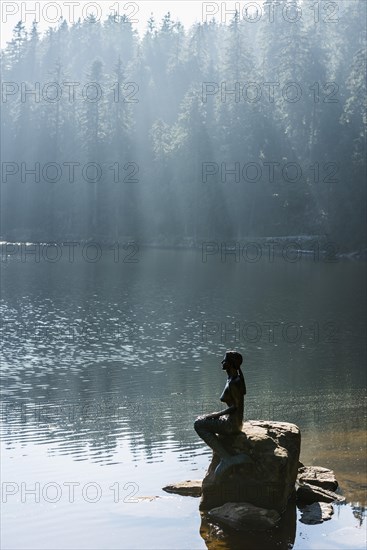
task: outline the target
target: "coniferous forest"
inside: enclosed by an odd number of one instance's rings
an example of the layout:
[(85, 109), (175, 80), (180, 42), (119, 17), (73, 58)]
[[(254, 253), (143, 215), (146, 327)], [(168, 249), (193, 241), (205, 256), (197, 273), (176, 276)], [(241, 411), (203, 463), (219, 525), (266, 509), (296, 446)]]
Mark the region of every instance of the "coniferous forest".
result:
[[(341, 250), (353, 251), (365, 249), (366, 168), (365, 149), (366, 111), (366, 5), (364, 0), (338, 2), (338, 13), (308, 11), (308, 16), (292, 22), (292, 13), (302, 1), (294, 0), (287, 17), (263, 18), (253, 24), (237, 13), (226, 24), (211, 20), (185, 28), (168, 13), (162, 20), (148, 19), (145, 34), (140, 37), (125, 16), (110, 16), (101, 22), (90, 18), (71, 24), (64, 20), (41, 35), (36, 23), (29, 31), (20, 21), (13, 30), (13, 38), (2, 52), (2, 118), (1, 241), (36, 241), (89, 240), (111, 243), (128, 238), (148, 244), (179, 246), (209, 241), (269, 237), (316, 235), (337, 243)], [(279, 0), (276, 15), (288, 0)]]

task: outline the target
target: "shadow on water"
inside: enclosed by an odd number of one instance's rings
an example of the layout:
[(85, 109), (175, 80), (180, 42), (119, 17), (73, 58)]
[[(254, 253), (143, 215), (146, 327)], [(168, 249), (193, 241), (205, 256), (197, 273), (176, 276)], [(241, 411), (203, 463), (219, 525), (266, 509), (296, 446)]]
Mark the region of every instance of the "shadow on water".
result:
[(286, 510), (282, 516), (280, 522), (274, 529), (263, 531), (238, 531), (228, 528), (220, 528), (216, 524), (212, 523), (206, 513), (201, 513), (202, 519), (200, 529), (200, 534), (204, 541), (208, 550), (237, 550), (240, 548), (246, 548), (246, 550), (257, 550), (260, 548), (263, 550), (289, 550), (293, 547), (296, 536), (296, 522), (297, 518), (296, 507), (296, 502), (293, 500), (289, 502)]

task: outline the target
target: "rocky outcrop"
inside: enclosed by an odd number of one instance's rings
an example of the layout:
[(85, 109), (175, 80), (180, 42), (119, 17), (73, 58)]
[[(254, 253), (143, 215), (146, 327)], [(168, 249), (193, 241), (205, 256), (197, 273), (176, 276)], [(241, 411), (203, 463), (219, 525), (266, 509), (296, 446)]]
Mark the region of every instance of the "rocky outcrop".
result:
[(290, 495), (294, 492), (295, 482), (297, 477), (301, 438), (299, 429), (295, 424), (271, 421), (250, 421), (243, 424), (242, 430), (239, 434), (227, 436), (218, 436), (228, 453), (232, 455), (246, 453), (253, 458), (253, 463), (234, 466), (224, 474), (220, 480), (215, 478), (214, 472), (220, 460), (214, 452), (212, 460), (202, 485), (202, 496), (200, 506), (200, 510), (208, 510), (229, 503), (242, 503), (251, 504), (257, 507), (282, 513), (286, 507)]
[(218, 523), (223, 524), (237, 530), (264, 530), (272, 528), (280, 521), (281, 516), (277, 511), (260, 508), (248, 503), (226, 503), (220, 507), (214, 508), (208, 512), (209, 517)]
[(334, 491), (338, 488), (338, 483), (334, 474), (333, 470), (317, 466), (302, 466), (298, 470), (297, 482), (301, 485), (304, 483), (306, 483), (317, 486), (330, 491)]
[(297, 502), (304, 504), (311, 504), (317, 502), (324, 502), (328, 503), (335, 502), (344, 502), (345, 498), (332, 491), (325, 489), (315, 485), (304, 483), (298, 487), (296, 494), (297, 496)]
[[(214, 475), (215, 470), (221, 459), (214, 453), (204, 480), (189, 480), (164, 487), (165, 492), (194, 496), (201, 496), (202, 524), (203, 533), (210, 532), (212, 523), (226, 526), (238, 531), (238, 537), (243, 536), (240, 531), (247, 531), (247, 538), (258, 531), (276, 528), (272, 533), (279, 533), (284, 529), (284, 534), (279, 539), (279, 549), (284, 541), (294, 541), (296, 520), (295, 501), (302, 514), (300, 521), (306, 524), (318, 524), (331, 518), (334, 511), (331, 503), (340, 503), (346, 500), (334, 491), (339, 487), (333, 470), (317, 466), (305, 466), (299, 462), (300, 444), (300, 431), (296, 425), (282, 422), (264, 421), (250, 421), (243, 424), (242, 433), (230, 436), (218, 436), (229, 454), (234, 455), (244, 453), (251, 457), (250, 463), (234, 465), (219, 477)], [(288, 499), (293, 494), (297, 499)]]

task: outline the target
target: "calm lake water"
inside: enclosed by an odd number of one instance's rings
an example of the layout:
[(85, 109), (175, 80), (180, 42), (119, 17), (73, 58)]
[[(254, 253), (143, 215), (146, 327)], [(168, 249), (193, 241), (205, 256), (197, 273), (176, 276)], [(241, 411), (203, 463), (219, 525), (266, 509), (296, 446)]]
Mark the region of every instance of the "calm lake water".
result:
[[(142, 250), (126, 259), (126, 251), (117, 261), (113, 251), (106, 250), (95, 264), (76, 254), (72, 262), (66, 253), (56, 262), (14, 256), (1, 264), (2, 364), (2, 429), (1, 433), (2, 485), (1, 546), (5, 549), (218, 549), (253, 548), (348, 549), (365, 548), (366, 467), (365, 408), (365, 264), (304, 259), (293, 263), (278, 257), (251, 262), (220, 261), (220, 256), (211, 256), (203, 263), (201, 251)], [(347, 504), (334, 507), (334, 517), (323, 525), (307, 526), (292, 518), (279, 535), (241, 535), (241, 541), (207, 524), (198, 511), (199, 499), (166, 494), (161, 488), (171, 482), (203, 478), (212, 453), (192, 430), (196, 415), (221, 409), (219, 397), (226, 379), (219, 363), (226, 348), (237, 348), (244, 356), (244, 371), (247, 387), (245, 418), (296, 422), (302, 433), (301, 461), (334, 469)]]

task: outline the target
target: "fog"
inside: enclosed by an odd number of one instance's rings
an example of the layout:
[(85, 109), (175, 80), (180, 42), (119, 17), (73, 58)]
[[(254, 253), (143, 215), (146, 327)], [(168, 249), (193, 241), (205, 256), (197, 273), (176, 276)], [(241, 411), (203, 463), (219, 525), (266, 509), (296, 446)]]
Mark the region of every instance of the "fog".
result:
[(335, 243), (338, 250), (353, 252), (364, 248), (365, 200), (365, 32), (366, 4), (361, 0), (335, 4), (334, 9), (305, 10), (304, 3), (266, 2), (267, 7), (274, 8), (275, 19), (264, 16), (254, 24), (237, 12), (227, 24), (216, 20), (196, 23), (188, 29), (167, 13), (163, 19), (146, 21), (146, 32), (140, 36), (126, 16), (111, 16), (99, 21), (92, 16), (71, 24), (64, 20), (41, 35), (35, 22), (29, 31), (21, 21), (15, 26), (12, 39), (2, 51), (2, 116), (1, 241), (57, 242), (70, 239), (106, 243), (134, 240), (146, 245), (197, 246), (203, 241), (235, 241), (264, 237), (314, 236)]

